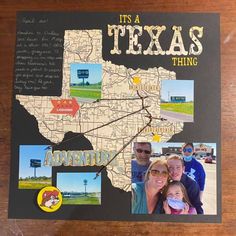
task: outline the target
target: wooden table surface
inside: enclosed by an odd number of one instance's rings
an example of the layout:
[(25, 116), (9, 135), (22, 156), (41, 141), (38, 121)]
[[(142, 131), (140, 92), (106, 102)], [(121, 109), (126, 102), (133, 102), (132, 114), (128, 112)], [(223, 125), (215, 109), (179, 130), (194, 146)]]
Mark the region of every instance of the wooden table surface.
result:
[[(110, 1), (106, 0), (98, 1), (77, 1), (49, 0), (45, 1), (35, 0), (22, 0), (18, 1), (8, 0), (0, 0), (0, 59), (0, 112), (1, 116), (0, 123), (0, 207), (0, 235), (167, 235), (236, 235), (236, 186), (234, 178), (236, 178), (236, 159), (233, 148), (236, 147), (236, 124), (235, 120), (236, 116), (236, 1), (232, 0), (200, 0), (196, 1), (192, 0), (184, 0), (180, 1), (174, 0), (169, 1), (165, 0), (125, 1)], [(64, 10), (93, 11), (108, 12), (113, 11), (125, 13), (128, 11), (163, 12), (217, 12), (221, 14), (221, 73), (222, 121), (222, 151), (221, 155), (222, 165), (222, 223), (216, 224), (165, 223), (129, 222), (80, 221), (61, 221), (55, 220), (51, 221), (41, 220), (7, 220), (9, 178), (11, 127), (11, 111), (13, 78), (16, 22), (16, 11), (20, 10), (43, 10), (60, 11)]]

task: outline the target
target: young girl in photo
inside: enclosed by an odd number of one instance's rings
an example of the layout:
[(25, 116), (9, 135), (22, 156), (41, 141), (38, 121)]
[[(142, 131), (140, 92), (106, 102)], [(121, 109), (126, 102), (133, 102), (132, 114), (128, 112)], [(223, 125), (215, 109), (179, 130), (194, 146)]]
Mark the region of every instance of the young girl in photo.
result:
[(196, 210), (191, 204), (188, 197), (186, 190), (184, 186), (181, 182), (177, 181), (173, 181), (169, 183), (163, 193), (164, 197), (163, 207), (165, 212), (165, 214), (189, 214), (194, 215), (192, 214), (197, 214)]

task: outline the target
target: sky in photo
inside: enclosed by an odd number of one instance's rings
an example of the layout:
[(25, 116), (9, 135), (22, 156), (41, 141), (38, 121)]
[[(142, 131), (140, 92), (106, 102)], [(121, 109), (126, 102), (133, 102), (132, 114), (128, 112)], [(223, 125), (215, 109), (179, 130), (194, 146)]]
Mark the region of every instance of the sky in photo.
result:
[[(154, 153), (162, 153), (162, 147), (182, 147), (183, 143), (162, 143), (152, 142), (152, 149)], [(216, 143), (202, 143), (208, 146), (212, 146), (210, 147), (214, 148), (214, 154), (215, 156), (217, 151), (216, 148)], [(194, 146), (197, 145), (201, 144), (199, 143), (193, 143)]]
[(187, 102), (190, 101), (194, 101), (194, 81), (192, 80), (162, 80), (161, 83), (161, 98), (162, 100), (169, 101), (171, 96), (185, 96)]
[(48, 150), (47, 149), (48, 145), (20, 145), (19, 150), (19, 177), (25, 178), (26, 177), (33, 177), (34, 175), (34, 168), (32, 167), (30, 167), (30, 159), (34, 159), (41, 160), (41, 167), (36, 168), (36, 177), (42, 176), (51, 177), (52, 169), (51, 167), (45, 167), (43, 166), (45, 155)]
[(78, 79), (77, 74), (77, 70), (81, 69), (85, 70), (85, 69), (89, 70), (89, 75), (88, 79), (85, 79), (84, 81), (86, 84), (87, 80), (90, 84), (94, 84), (102, 81), (102, 65), (100, 64), (88, 64), (72, 63), (71, 62), (70, 67), (71, 83), (75, 83), (77, 84), (82, 82), (83, 81), (82, 79)]
[(84, 182), (85, 178), (87, 180), (87, 184), (86, 188), (87, 192), (101, 192), (101, 175), (100, 175), (95, 179), (93, 178), (97, 175), (96, 174), (95, 172), (62, 172), (58, 172), (57, 175), (57, 188), (58, 188), (63, 192), (84, 192), (85, 190)]

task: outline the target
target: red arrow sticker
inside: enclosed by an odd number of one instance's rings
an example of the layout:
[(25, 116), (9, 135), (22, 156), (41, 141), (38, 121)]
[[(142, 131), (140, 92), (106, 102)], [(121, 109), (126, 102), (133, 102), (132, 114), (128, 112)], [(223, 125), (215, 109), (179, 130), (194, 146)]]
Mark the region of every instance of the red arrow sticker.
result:
[(75, 115), (80, 107), (75, 98), (71, 99), (67, 99), (55, 100), (51, 100), (51, 102), (53, 106), (53, 108), (50, 113), (59, 114), (65, 114), (75, 116)]

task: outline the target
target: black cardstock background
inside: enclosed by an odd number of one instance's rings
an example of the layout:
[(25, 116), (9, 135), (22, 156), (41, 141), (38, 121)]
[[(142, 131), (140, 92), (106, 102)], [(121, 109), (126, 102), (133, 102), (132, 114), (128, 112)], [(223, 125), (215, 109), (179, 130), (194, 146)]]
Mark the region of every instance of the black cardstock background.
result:
[[(170, 56), (125, 55), (128, 43), (128, 36), (123, 37), (119, 45), (123, 53), (119, 55), (111, 55), (110, 51), (113, 47), (113, 37), (107, 36), (107, 25), (119, 24), (119, 15), (124, 13), (93, 13), (69, 12), (65, 13), (45, 12), (19, 12), (17, 20), (17, 31), (38, 31), (43, 32), (56, 31), (63, 41), (64, 30), (101, 29), (103, 37), (102, 48), (103, 60), (108, 60), (117, 65), (123, 65), (128, 68), (138, 69), (136, 68), (146, 69), (154, 67), (161, 67), (176, 72), (176, 80), (194, 80), (194, 123), (185, 123), (182, 132), (173, 136), (168, 142), (208, 142), (217, 144), (217, 215), (197, 215), (193, 217), (183, 216), (151, 215), (131, 215), (131, 193), (113, 187), (107, 176), (106, 170), (102, 170), (102, 204), (98, 206), (68, 206), (62, 205), (60, 209), (53, 213), (47, 213), (40, 210), (36, 202), (38, 190), (18, 190), (19, 156), (19, 145), (54, 145), (39, 133), (37, 121), (19, 103), (15, 98), (16, 94), (48, 96), (61, 96), (63, 48), (58, 46), (58, 55), (61, 57), (54, 66), (59, 69), (58, 74), (59, 79), (52, 80), (52, 85), (45, 90), (20, 90), (14, 87), (12, 120), (12, 148), (11, 173), (9, 199), (9, 218), (67, 219), (112, 220), (164, 221), (203, 222), (221, 222), (221, 164), (220, 155), (221, 151), (220, 134), (220, 50), (219, 14), (185, 14), (129, 13), (134, 17), (138, 14), (140, 18), (140, 25), (165, 25), (167, 29), (159, 38), (164, 51), (168, 49), (171, 41), (173, 32), (170, 28), (174, 25), (181, 25), (184, 44), (189, 45), (190, 41), (188, 34), (189, 28), (196, 25), (204, 27), (204, 34), (201, 40), (203, 51), (198, 57), (198, 66), (186, 67), (173, 67)], [(80, 150), (93, 148), (89, 140), (81, 136), (73, 139), (64, 146), (56, 146), (57, 150)], [(73, 171), (96, 172), (102, 167), (53, 167), (53, 183), (56, 183), (56, 171), (74, 172)], [(140, 42), (146, 50), (150, 38), (142, 35)], [(68, 132), (64, 138), (76, 136), (76, 133)], [(26, 21), (30, 18), (35, 19), (33, 24)], [(17, 64), (17, 51), (20, 49), (16, 47), (16, 55), (15, 64)]]

